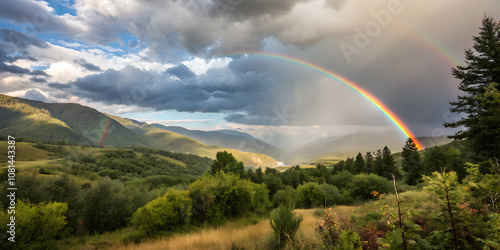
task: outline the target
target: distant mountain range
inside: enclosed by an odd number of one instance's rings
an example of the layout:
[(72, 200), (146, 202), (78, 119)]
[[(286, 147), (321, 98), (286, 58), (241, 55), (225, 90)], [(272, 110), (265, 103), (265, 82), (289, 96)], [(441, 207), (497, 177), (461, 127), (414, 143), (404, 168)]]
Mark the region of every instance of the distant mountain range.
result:
[[(311, 143), (305, 145), (299, 149), (289, 154), (288, 160), (287, 164), (291, 165), (311, 163), (333, 162), (350, 157), (355, 157), (360, 151), (363, 155), (367, 152), (373, 152), (386, 146), (387, 146), (394, 152), (401, 152), (406, 140), (398, 133), (382, 132), (384, 133), (363, 133), (324, 138), (319, 139)], [(441, 136), (439, 137), (422, 137), (416, 138), (427, 148), (446, 144), (453, 141), (445, 136)]]
[(169, 131), (192, 138), (202, 143), (228, 148), (239, 149), (237, 150), (248, 152), (265, 154), (281, 161), (285, 153), (276, 147), (259, 140), (248, 134), (236, 131), (228, 130), (210, 131), (190, 130), (182, 127), (174, 126), (166, 126), (158, 124), (152, 124), (154, 127)]
[[(47, 103), (12, 97), (0, 94), (0, 134), (32, 138), (41, 140), (58, 141), (63, 141), (80, 144), (98, 145), (102, 143), (107, 147), (142, 146), (184, 153), (188, 153), (215, 158), (216, 152), (225, 150), (232, 153), (239, 160), (244, 162), (245, 166), (260, 167), (272, 167), (277, 166), (277, 162), (270, 156), (257, 153), (245, 152), (228, 147), (222, 147), (215, 145), (208, 145), (183, 135), (176, 133), (145, 123), (102, 113), (92, 108), (70, 103)], [(224, 133), (234, 133), (226, 131), (219, 134), (230, 136)], [(273, 149), (271, 145), (267, 145), (267, 149)]]

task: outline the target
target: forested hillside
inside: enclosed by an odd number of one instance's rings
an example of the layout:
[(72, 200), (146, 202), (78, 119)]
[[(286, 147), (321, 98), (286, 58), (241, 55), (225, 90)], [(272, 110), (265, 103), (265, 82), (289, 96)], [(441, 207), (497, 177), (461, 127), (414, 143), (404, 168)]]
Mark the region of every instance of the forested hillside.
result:
[(92, 145), (106, 147), (142, 146), (183, 153), (189, 153), (213, 159), (218, 151), (227, 150), (239, 157), (247, 166), (262, 167), (268, 166), (272, 167), (277, 166), (277, 162), (272, 158), (266, 155), (239, 151), (235, 149), (228, 149), (217, 146), (204, 144), (188, 137), (155, 127), (149, 124), (102, 113), (94, 109), (77, 104), (47, 103), (0, 95), (0, 134), (11, 135), (15, 137), (23, 137), (46, 142), (51, 142), (55, 141), (67, 144), (78, 145)]

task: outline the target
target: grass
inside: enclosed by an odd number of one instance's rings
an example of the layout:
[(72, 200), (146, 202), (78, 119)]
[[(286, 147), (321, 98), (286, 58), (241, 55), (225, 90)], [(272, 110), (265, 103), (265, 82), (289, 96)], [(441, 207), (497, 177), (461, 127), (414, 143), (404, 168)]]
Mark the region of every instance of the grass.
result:
[[(36, 144), (24, 142), (16, 142), (15, 147), (16, 156), (15, 160), (18, 161), (25, 161), (44, 160), (49, 158), (49, 156), (46, 151), (34, 147), (32, 146)], [(7, 159), (8, 145), (7, 141), (0, 141), (0, 159)], [(3, 165), (3, 161), (2, 163), (1, 164)], [(7, 164), (7, 162), (4, 163)]]
[(232, 246), (242, 247), (246, 249), (260, 249), (265, 248), (267, 238), (271, 233), (271, 229), (268, 220), (264, 219), (254, 225), (250, 225), (243, 227), (236, 227), (230, 224), (216, 229), (203, 229), (197, 232), (190, 234), (182, 234), (139, 244), (130, 244), (132, 245), (118, 247), (118, 249), (201, 249), (231, 249)]
[[(262, 218), (258, 221), (242, 219), (230, 222), (223, 226), (218, 228), (207, 228), (188, 234), (178, 234), (137, 244), (121, 245), (113, 247), (115, 249), (127, 250), (132, 249), (212, 249), (231, 249), (233, 246), (246, 249), (266, 249), (272, 232), (268, 218)], [(296, 245), (301, 246), (306, 249), (319, 247), (320, 241), (317, 237), (316, 232), (318, 221), (323, 216), (322, 212), (319, 217), (316, 209), (296, 209), (295, 212), (304, 216), (304, 217), (297, 235)], [(350, 215), (356, 207), (345, 206), (340, 206), (333, 208), (338, 214)]]
[(126, 238), (136, 232), (136, 229), (132, 227), (128, 227), (115, 231), (111, 232), (107, 232), (99, 235), (88, 235), (76, 237), (71, 237), (58, 241), (57, 245), (59, 249), (104, 249), (113, 247), (119, 245)]

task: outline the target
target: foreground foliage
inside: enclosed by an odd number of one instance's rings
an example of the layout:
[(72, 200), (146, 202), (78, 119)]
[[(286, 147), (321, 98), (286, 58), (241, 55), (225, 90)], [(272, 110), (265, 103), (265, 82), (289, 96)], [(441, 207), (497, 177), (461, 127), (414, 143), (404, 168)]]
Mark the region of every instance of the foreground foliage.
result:
[(293, 241), (296, 233), (298, 230), (302, 221), (304, 216), (295, 214), (291, 206), (282, 205), (275, 209), (271, 214), (270, 224), (273, 231), (273, 241), (276, 245), (277, 248), (281, 248), (285, 247), (288, 241)]
[(7, 238), (12, 236), (4, 231), (1, 235), (1, 249), (45, 249), (53, 247), (55, 238), (62, 235), (62, 230), (67, 223), (65, 215), (68, 208), (67, 204), (56, 202), (42, 202), (38, 204), (33, 204), (28, 201), (18, 200), (16, 205), (15, 214), (9, 214), (3, 211), (0, 211), (0, 221), (2, 225), (6, 225), (10, 223), (9, 217), (16, 216), (15, 225), (15, 242), (11, 242)]
[[(392, 249), (404, 249), (406, 244), (409, 249), (498, 249), (499, 245), (500, 228), (498, 226), (500, 217), (496, 209), (492, 209), (492, 205), (487, 203), (483, 192), (478, 192), (477, 179), (484, 179), (499, 180), (500, 176), (480, 176), (477, 166), (471, 168), (468, 175), (463, 184), (458, 183), (456, 172), (435, 172), (430, 176), (424, 176), (423, 178), (427, 184), (425, 191), (415, 192), (408, 192), (401, 194), (401, 210), (399, 210), (395, 198), (373, 191), (372, 195), (379, 199), (371, 209), (366, 209), (363, 214), (349, 217), (337, 216), (331, 209), (325, 210), (325, 214), (317, 229), (326, 248), (337, 247), (341, 249), (376, 249), (380, 247)], [(400, 211), (402, 216), (397, 216)]]

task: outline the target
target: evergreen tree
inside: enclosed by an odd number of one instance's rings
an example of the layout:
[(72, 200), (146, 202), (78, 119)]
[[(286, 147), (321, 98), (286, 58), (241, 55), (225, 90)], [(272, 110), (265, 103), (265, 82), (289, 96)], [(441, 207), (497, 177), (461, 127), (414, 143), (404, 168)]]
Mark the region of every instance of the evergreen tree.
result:
[(380, 176), (383, 176), (384, 168), (384, 166), (382, 156), (382, 152), (379, 148), (375, 154), (374, 169), (375, 170), (374, 173)]
[(402, 168), (405, 172), (405, 177), (407, 184), (412, 185), (416, 185), (420, 178), (422, 169), (421, 168), (420, 154), (418, 153), (418, 149), (415, 142), (412, 138), (408, 138), (402, 152)]
[(485, 88), (485, 92), (481, 94), (477, 97), (481, 104), (482, 109), (478, 113), (477, 122), (474, 126), (470, 128), (471, 132), (475, 134), (471, 141), (474, 149), (489, 158), (495, 158), (500, 159), (500, 97), (499, 84), (493, 82), (489, 87)]
[(345, 162), (346, 161), (343, 160), (339, 161), (339, 162), (335, 164), (334, 169), (334, 173), (336, 173), (340, 172), (344, 170), (346, 170)]
[(366, 173), (373, 173), (375, 172), (374, 165), (374, 158), (371, 152), (367, 152), (365, 156), (365, 165)]
[(366, 173), (365, 165), (365, 161), (361, 153), (358, 153), (355, 159), (354, 166), (354, 173), (357, 174), (362, 173)]
[[(458, 128), (463, 126), (467, 130), (461, 130), (450, 138), (461, 139), (470, 138), (476, 141), (475, 145), (496, 145), (498, 148), (498, 140), (492, 143), (490, 141), (482, 142), (480, 140), (488, 137), (489, 132), (479, 125), (480, 114), (486, 112), (489, 107), (481, 104), (482, 99), (477, 97), (485, 92), (485, 88), (489, 86), (492, 82), (500, 83), (500, 23), (496, 22), (492, 17), (485, 16), (478, 36), (473, 37), (474, 43), (471, 49), (465, 50), (466, 66), (458, 66), (452, 70), (453, 76), (461, 81), (458, 88), (465, 93), (458, 97), (458, 101), (449, 103), (453, 106), (449, 109), (455, 113), (460, 113), (468, 115), (456, 122), (443, 124), (445, 127)], [(495, 89), (499, 89), (499, 85), (496, 85)], [(476, 148), (479, 152), (482, 148)], [(496, 127), (498, 130), (498, 122)]]
[(382, 160), (383, 166), (381, 175), (389, 180), (392, 179), (392, 174), (394, 174), (398, 179), (402, 177), (400, 175), (396, 168), (395, 163), (394, 157), (393, 157), (390, 149), (386, 146), (385, 146), (382, 151)]
[(348, 157), (345, 162), (345, 169), (348, 171), (352, 173), (354, 173), (354, 159), (349, 157)]
[(261, 167), (259, 167), (256, 171), (256, 181), (253, 181), (257, 183), (262, 183), (264, 178), (264, 174)]

